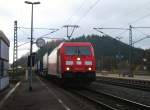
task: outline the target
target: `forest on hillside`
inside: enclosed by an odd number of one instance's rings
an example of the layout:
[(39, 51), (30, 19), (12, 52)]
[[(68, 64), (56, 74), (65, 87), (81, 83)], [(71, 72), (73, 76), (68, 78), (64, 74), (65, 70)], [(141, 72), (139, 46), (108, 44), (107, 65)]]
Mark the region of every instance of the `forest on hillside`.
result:
[[(108, 36), (90, 35), (87, 36), (83, 35), (83, 36), (76, 38), (74, 38), (69, 41), (65, 40), (67, 42), (91, 42), (94, 48), (94, 51), (96, 60), (97, 70), (99, 71), (103, 70), (107, 70), (118, 69), (119, 65), (123, 64), (128, 65), (129, 61), (129, 45), (128, 45), (113, 38)], [(148, 67), (146, 68), (150, 70), (149, 64), (150, 60), (150, 49), (145, 50), (138, 48), (133, 48), (132, 46), (132, 65), (136, 70), (136, 68), (142, 70), (145, 65)], [(47, 42), (47, 44), (41, 48), (36, 52), (37, 58), (39, 60), (41, 60), (44, 55), (44, 54), (48, 52), (50, 54), (52, 50), (62, 42), (64, 42), (65, 41), (56, 40), (55, 41)], [(24, 61), (24, 66), (26, 61), (27, 61), (25, 57), (22, 57), (19, 61), (18, 59), (18, 64), (22, 64)], [(146, 59), (146, 61), (143, 61), (143, 59)]]
[[(128, 64), (129, 60), (129, 45), (128, 45), (113, 38), (108, 36), (107, 36), (89, 35), (87, 36), (82, 36), (71, 40), (72, 42), (76, 41), (81, 42), (91, 42), (93, 45), (95, 53), (97, 68), (97, 70), (107, 70), (118, 69), (118, 65), (121, 63), (125, 63)], [(133, 55), (132, 62), (134, 67), (139, 66), (137, 65), (142, 65), (142, 60), (144, 57), (144, 50), (139, 48), (132, 48), (132, 57)]]

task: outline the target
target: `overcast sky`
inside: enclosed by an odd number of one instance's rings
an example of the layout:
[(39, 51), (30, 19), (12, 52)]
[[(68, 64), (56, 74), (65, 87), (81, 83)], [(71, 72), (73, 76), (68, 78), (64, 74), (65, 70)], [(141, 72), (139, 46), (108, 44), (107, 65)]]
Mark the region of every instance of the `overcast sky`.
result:
[[(59, 28), (60, 31), (45, 37), (53, 37), (66, 38), (66, 29), (62, 28), (63, 25), (70, 24), (75, 24), (80, 26), (73, 35), (73, 37), (77, 37), (82, 35), (93, 34), (101, 34), (96, 31), (92, 29), (95, 27), (119, 27), (128, 28), (130, 24), (133, 26), (150, 26), (150, 0), (40, 0), (41, 4), (34, 6), (34, 27), (43, 28)], [(30, 27), (31, 17), (31, 5), (25, 4), (23, 0), (1, 0), (0, 3), (0, 28), (6, 35), (9, 39), (11, 43), (10, 52), (10, 62), (12, 62), (13, 44), (13, 34), (14, 20), (18, 20), (18, 27)], [(120, 40), (128, 44), (128, 36), (129, 32), (122, 30), (101, 30), (104, 32), (114, 37), (119, 35), (124, 37)], [(30, 30), (28, 29), (18, 28), (18, 40), (19, 44), (29, 41), (28, 37), (30, 37)], [(150, 35), (150, 29), (133, 29), (133, 40), (135, 41), (144, 37), (147, 35)], [(136, 47), (145, 48), (150, 48), (150, 38), (145, 40), (144, 40), (135, 44)], [(51, 31), (47, 30), (34, 30), (34, 37), (35, 39)], [(19, 47), (19, 57), (29, 51), (29, 44)], [(37, 48), (34, 44), (34, 52)], [(36, 1), (32, 0), (30, 1)]]

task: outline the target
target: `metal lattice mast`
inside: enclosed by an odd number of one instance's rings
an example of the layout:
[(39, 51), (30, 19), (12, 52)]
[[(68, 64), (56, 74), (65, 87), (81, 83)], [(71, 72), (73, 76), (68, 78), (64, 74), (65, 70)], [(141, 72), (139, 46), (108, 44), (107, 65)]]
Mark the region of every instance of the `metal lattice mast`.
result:
[[(17, 34), (17, 21), (14, 21), (14, 41), (13, 54), (13, 75), (15, 73), (17, 72), (17, 63), (16, 63), (18, 56), (18, 47)], [(13, 77), (13, 76), (12, 74), (12, 79)]]
[(133, 66), (132, 63), (133, 65), (132, 59), (133, 61), (132, 57), (133, 59), (133, 49), (131, 48), (133, 48), (132, 35), (132, 26), (130, 24), (129, 29), (129, 63), (130, 71), (129, 76), (132, 77), (133, 77), (132, 66)]

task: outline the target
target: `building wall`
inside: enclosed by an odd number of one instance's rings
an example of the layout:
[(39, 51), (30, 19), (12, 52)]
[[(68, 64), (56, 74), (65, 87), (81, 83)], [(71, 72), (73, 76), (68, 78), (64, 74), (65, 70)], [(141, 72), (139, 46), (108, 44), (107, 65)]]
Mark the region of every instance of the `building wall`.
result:
[(8, 64), (9, 66), (8, 61), (2, 60), (0, 60), (0, 75), (1, 77), (6, 76), (8, 76), (8, 72), (7, 74), (8, 68)]
[(1, 53), (0, 57), (3, 59), (8, 61), (9, 59), (9, 48), (7, 44), (6, 44), (2, 39), (0, 44), (1, 46), (0, 52), (1, 50), (0, 54)]
[(0, 90), (2, 90), (8, 86), (9, 84), (8, 68), (9, 66), (9, 42), (5, 35), (0, 31)]
[(0, 80), (0, 90), (2, 90), (6, 88), (9, 84), (9, 77), (7, 76), (5, 77), (1, 77)]
[(7, 76), (8, 74), (7, 73), (8, 67), (9, 63), (8, 65), (9, 61), (8, 63), (9, 59), (9, 48), (7, 44), (1, 39), (0, 42), (0, 76)]

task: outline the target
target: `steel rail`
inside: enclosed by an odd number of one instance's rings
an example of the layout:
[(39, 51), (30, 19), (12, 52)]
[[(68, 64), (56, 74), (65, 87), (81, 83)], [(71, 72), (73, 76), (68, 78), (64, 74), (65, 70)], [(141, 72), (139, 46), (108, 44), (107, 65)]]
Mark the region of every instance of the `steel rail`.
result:
[[(84, 97), (84, 96), (78, 93), (77, 92), (75, 93), (75, 91), (73, 91), (72, 89), (65, 88), (57, 84), (56, 85), (54, 84), (55, 86), (59, 87), (57, 89), (59, 88), (59, 90), (61, 90), (62, 91), (63, 90), (64, 93), (72, 97), (74, 97), (75, 96), (76, 97), (77, 94), (78, 96), (83, 97), (85, 98), (85, 97), (88, 97), (88, 99), (90, 102), (96, 103), (98, 105), (99, 104), (101, 107), (105, 108), (105, 110), (118, 110), (108, 105), (101, 102), (100, 101), (98, 102), (94, 98), (92, 99), (90, 97), (86, 96)], [(49, 88), (49, 81), (43, 78), (42, 78), (42, 81), (44, 81), (45, 84), (48, 85)], [(85, 110), (85, 107), (84, 107)], [(68, 93), (70, 93), (68, 94)], [(73, 95), (73, 96), (72, 96)], [(87, 99), (87, 98), (86, 98)], [(75, 99), (76, 100), (76, 99)], [(94, 101), (95, 100), (95, 101)]]
[[(131, 110), (131, 109), (136, 110), (150, 110), (150, 106), (146, 105), (136, 102), (126, 99), (110, 94), (94, 90), (89, 88), (85, 88), (84, 91), (80, 90), (81, 91), (77, 90), (68, 90), (74, 94), (79, 95), (79, 96), (84, 98), (100, 106), (106, 108), (104, 109), (115, 110), (120, 110), (124, 109)], [(86, 93), (85, 91), (86, 89)]]
[(118, 100), (122, 101), (130, 105), (133, 105), (138, 108), (141, 108), (141, 110), (150, 110), (150, 106), (140, 103), (133, 101), (123, 98), (120, 97), (112, 94), (106, 93), (99, 91), (87, 88), (87, 90), (97, 94), (101, 94), (115, 99)]
[(92, 97), (90, 97), (90, 96), (83, 93), (79, 91), (73, 90), (69, 90), (70, 92), (84, 98), (90, 101), (91, 102), (96, 104), (100, 106), (105, 108), (107, 110), (107, 109), (110, 110), (119, 110), (109, 105), (104, 103), (101, 101), (97, 100)]
[[(145, 81), (141, 82), (140, 80), (132, 80), (134, 81), (126, 79), (122, 79), (108, 78), (106, 80), (105, 76), (104, 79), (102, 76), (101, 78), (97, 78), (96, 84), (97, 83), (104, 83), (113, 85), (125, 87), (135, 89), (147, 91), (150, 91), (150, 87), (148, 83), (150, 81), (146, 81), (144, 82)], [(140, 81), (139, 82), (139, 83), (136, 82)]]

